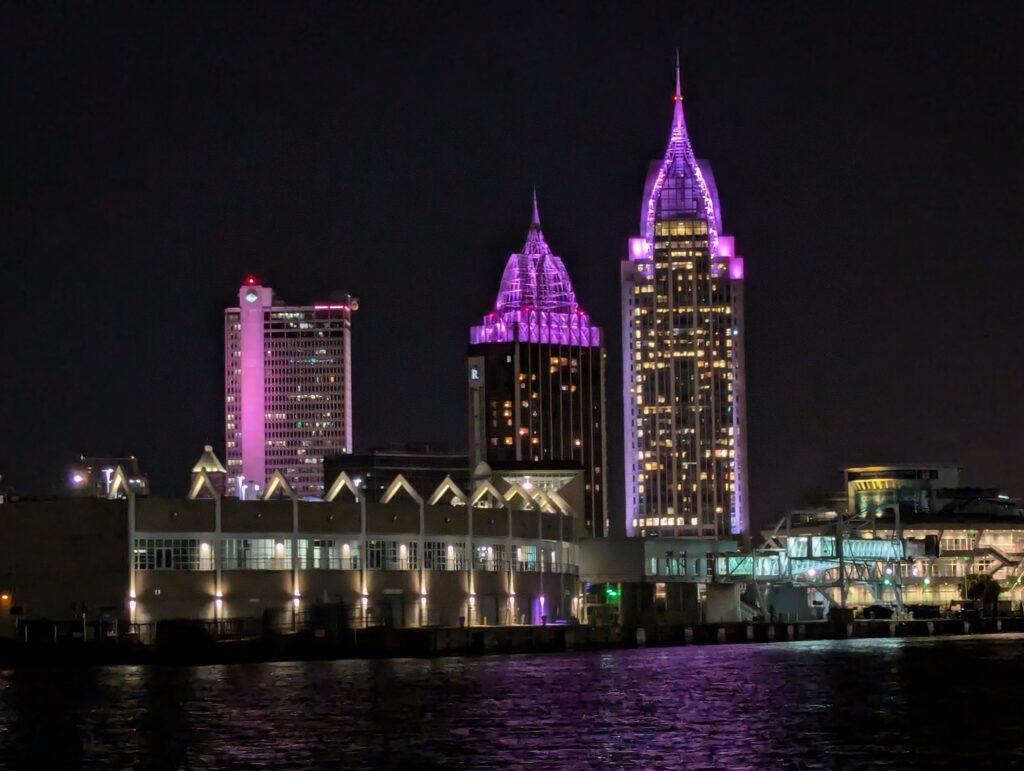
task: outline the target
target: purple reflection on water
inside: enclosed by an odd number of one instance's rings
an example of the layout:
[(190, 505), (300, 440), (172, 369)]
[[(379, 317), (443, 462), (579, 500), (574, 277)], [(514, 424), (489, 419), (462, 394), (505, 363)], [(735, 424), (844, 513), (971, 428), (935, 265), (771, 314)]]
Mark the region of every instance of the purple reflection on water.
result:
[[(436, 659), (363, 660), (181, 668), (136, 667), (78, 670), (18, 670), (0, 675), (0, 767), (90, 768), (169, 767), (300, 769), (319, 768), (669, 768), (710, 769), (869, 768), (873, 769), (1011, 767), (1024, 751), (1024, 737), (1019, 730), (1019, 681), (1024, 672), (1024, 635), (936, 639), (891, 639), (647, 649), (607, 652)], [(964, 731), (962, 707), (984, 692), (985, 720)]]

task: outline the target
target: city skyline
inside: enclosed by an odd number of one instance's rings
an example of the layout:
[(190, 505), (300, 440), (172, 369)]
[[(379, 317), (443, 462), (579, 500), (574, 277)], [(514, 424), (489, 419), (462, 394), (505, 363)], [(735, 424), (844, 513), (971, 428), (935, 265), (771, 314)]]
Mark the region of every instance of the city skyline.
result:
[[(840, 468), (868, 458), (950, 459), (971, 470), (970, 482), (1023, 488), (1012, 460), (1020, 383), (1012, 303), (999, 294), (1024, 234), (1011, 211), (1022, 167), (1015, 90), (1021, 64), (1011, 53), (1019, 23), (994, 27), (979, 10), (961, 9), (921, 18), (908, 11), (746, 15), (696, 10), (668, 25), (656, 11), (616, 19), (597, 13), (578, 28), (573, 51), (554, 45), (574, 23), (556, 14), (529, 29), (548, 45), (517, 52), (523, 20), (474, 17), (446, 32), (368, 15), (366, 43), (344, 30), (351, 17), (337, 9), (295, 18), (248, 19), (250, 36), (223, 49), (207, 38), (173, 44), (174, 56), (164, 58), (159, 27), (181, 31), (187, 22), (173, 14), (152, 27), (99, 15), (67, 24), (17, 12), (10, 28), (23, 40), (58, 31), (68, 44), (45, 61), (19, 43), (10, 63), (13, 115), (5, 132), (14, 182), (5, 276), (12, 291), (4, 307), (3, 351), (16, 381), (4, 389), (0, 473), (20, 490), (45, 492), (61, 485), (72, 456), (134, 452), (156, 488), (182, 490), (181, 462), (220, 434), (219, 388), (195, 376), (220, 369), (219, 314), (241, 276), (254, 271), (291, 298), (310, 300), (325, 287), (348, 288), (367, 302), (354, 352), (357, 450), (399, 439), (436, 439), (462, 446), (464, 329), (478, 318), (477, 297), (492, 290), (500, 267), (487, 267), (521, 236), (523, 191), (537, 183), (551, 231), (597, 324), (616, 343), (619, 259), (634, 225), (646, 159), (662, 151), (673, 49), (681, 47), (690, 131), (727, 195), (727, 218), (748, 259), (747, 339), (752, 515), (762, 523), (815, 488), (838, 486)], [(402, 381), (414, 375), (431, 384), (435, 395), (427, 405), (402, 402)], [(618, 41), (652, 28), (658, 32), (620, 55), (598, 55)], [(287, 33), (307, 35), (304, 53), (274, 58), (253, 53), (292, 51)], [(960, 200), (972, 200), (971, 227), (955, 227)], [(392, 215), (396, 195), (416, 204)], [(383, 51), (374, 41), (385, 32), (395, 44)], [(230, 61), (256, 61), (243, 75)], [(60, 341), (59, 356), (39, 339)]]

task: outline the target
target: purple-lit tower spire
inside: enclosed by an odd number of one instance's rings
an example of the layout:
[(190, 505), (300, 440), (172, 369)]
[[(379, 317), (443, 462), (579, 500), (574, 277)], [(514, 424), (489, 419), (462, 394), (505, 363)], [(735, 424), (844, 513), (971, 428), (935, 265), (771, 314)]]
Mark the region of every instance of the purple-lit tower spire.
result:
[(484, 461), (509, 480), (515, 478), (540, 487), (558, 478), (560, 484), (582, 471), (585, 500), (585, 529), (588, 534), (603, 535), (606, 531), (604, 360), (600, 329), (591, 325), (589, 316), (579, 305), (565, 265), (547, 244), (541, 226), (535, 190), (530, 225), (522, 251), (509, 255), (494, 306), (478, 326), (471, 327), (468, 370), (471, 467)]
[(685, 120), (677, 52), (673, 119), (665, 156), (650, 165), (641, 212), (641, 236), (630, 239), (628, 259), (622, 265), (623, 339), (626, 499), (626, 527), (629, 534), (725, 536), (749, 531), (745, 457), (746, 439), (743, 343), (743, 259), (735, 255), (733, 238), (722, 234), (722, 214), (710, 165), (694, 155)]
[(526, 342), (548, 342), (572, 345), (600, 346), (600, 330), (590, 325), (589, 315), (579, 307), (568, 273), (560, 257), (552, 253), (542, 233), (536, 194), (534, 190), (531, 223), (522, 252), (511, 254), (506, 265), (493, 311), (487, 314), (480, 325), (471, 328), (471, 344), (520, 340)]

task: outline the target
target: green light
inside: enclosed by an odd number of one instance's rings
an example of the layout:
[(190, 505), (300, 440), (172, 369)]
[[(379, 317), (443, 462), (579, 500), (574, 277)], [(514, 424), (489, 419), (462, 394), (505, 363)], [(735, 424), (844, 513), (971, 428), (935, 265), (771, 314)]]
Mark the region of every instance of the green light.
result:
[(931, 585), (930, 584), (930, 578), (928, 578), (926, 577), (923, 582), (925, 586)]
[(891, 584), (891, 580), (889, 578), (885, 578), (883, 581), (883, 583), (885, 586), (889, 586)]
[(620, 594), (615, 588), (609, 585), (605, 587), (605, 592), (606, 598), (610, 600), (614, 600), (619, 598)]

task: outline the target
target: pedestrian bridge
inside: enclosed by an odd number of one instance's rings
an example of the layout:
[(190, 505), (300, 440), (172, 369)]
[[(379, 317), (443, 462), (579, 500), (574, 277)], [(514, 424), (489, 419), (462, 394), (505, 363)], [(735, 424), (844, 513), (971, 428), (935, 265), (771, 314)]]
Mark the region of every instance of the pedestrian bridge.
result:
[[(792, 536), (786, 540), (785, 548), (761, 548), (748, 555), (724, 555), (719, 557), (715, 565), (715, 576), (721, 581), (774, 580), (788, 581), (802, 577), (813, 578), (828, 571), (840, 569), (840, 561), (834, 536)], [(881, 563), (903, 560), (906, 555), (904, 542), (893, 540), (846, 538), (843, 542), (842, 562), (852, 566), (877, 566)]]

